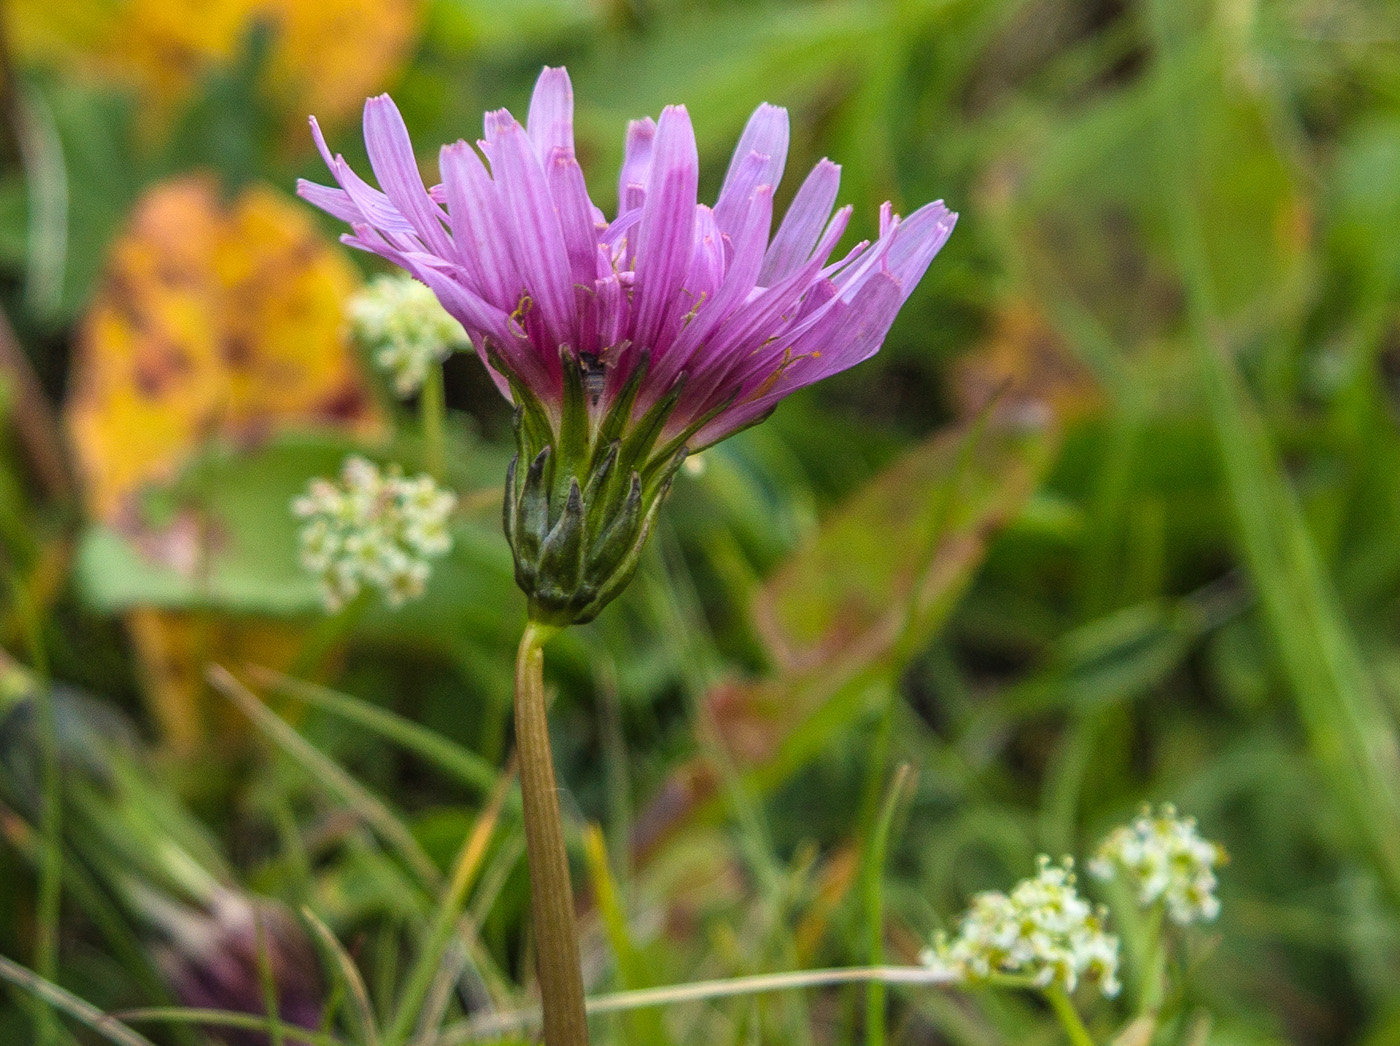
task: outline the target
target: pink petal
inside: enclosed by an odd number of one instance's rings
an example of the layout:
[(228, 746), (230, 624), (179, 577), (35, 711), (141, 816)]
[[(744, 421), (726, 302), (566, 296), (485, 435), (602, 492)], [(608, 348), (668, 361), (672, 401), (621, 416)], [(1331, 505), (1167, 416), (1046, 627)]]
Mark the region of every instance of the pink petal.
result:
[(546, 163), (546, 178), (561, 228), (574, 284), (590, 289), (596, 276), (597, 232), (582, 170), (571, 149), (560, 147), (552, 150)]
[(491, 132), (496, 186), (517, 268), (554, 344), (575, 344), (575, 299), (568, 252), (545, 176), (523, 128), (504, 111), (499, 112)]
[(768, 250), (759, 279), (760, 284), (767, 286), (787, 276), (806, 261), (817, 242), (834, 206), (839, 188), (840, 166), (824, 158), (811, 171), (796, 194)]
[(640, 120), (630, 121), (628, 125), (623, 160), (619, 174), (618, 215), (641, 208), (650, 179), (657, 125), (650, 117)]
[(673, 307), (688, 267), (695, 241), (698, 158), (692, 126), (684, 106), (672, 106), (664, 111), (658, 126), (652, 171), (637, 237), (635, 270), (633, 343), (640, 348), (653, 349), (665, 319)]
[(398, 211), (412, 223), (415, 230), (429, 248), (442, 255), (450, 255), (452, 247), (443, 227), (443, 213), (428, 195), (416, 162), (407, 129), (397, 108), (387, 94), (367, 100), (364, 116), (365, 138), (371, 165), (383, 189)]
[(310, 122), (313, 138), (324, 161), (337, 181), (364, 215), (364, 220), (382, 229), (401, 232), (413, 232), (413, 225), (397, 211), (384, 194), (370, 186), (355, 174), (341, 156), (331, 154), (316, 117), (310, 117)]
[(566, 69), (545, 67), (538, 79), (532, 97), (527, 118), (527, 131), (541, 164), (545, 164), (554, 149), (567, 149), (571, 154), (574, 150), (573, 120), (574, 102), (570, 79)]
[[(716, 220), (723, 232), (732, 233), (737, 226), (738, 220), (754, 190), (763, 183), (776, 188), (781, 179), (789, 144), (789, 130), (788, 115), (785, 109), (764, 103), (753, 113), (736, 147), (715, 207)], [(755, 170), (746, 161), (752, 152), (766, 158), (763, 166)]]

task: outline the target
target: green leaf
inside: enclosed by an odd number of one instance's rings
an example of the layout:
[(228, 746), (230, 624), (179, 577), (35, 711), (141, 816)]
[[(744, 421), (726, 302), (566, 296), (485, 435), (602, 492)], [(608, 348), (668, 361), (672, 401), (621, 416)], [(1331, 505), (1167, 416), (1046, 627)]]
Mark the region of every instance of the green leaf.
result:
[(112, 613), (140, 606), (170, 609), (215, 609), (235, 613), (285, 616), (312, 613), (322, 604), (315, 580), (299, 567), (297, 547), (298, 522), (291, 510), (292, 500), (304, 491), (311, 477), (335, 474), (345, 455), (357, 449), (349, 440), (328, 435), (283, 437), (248, 455), (226, 447), (215, 448), (193, 462), (178, 481), (146, 497), (142, 520), (121, 531), (107, 525), (91, 525), (82, 537), (77, 560), (77, 578), (83, 598), (96, 610)]
[[(802, 766), (861, 713), (871, 692), (927, 644), (952, 612), (983, 561), (991, 537), (1017, 515), (1044, 474), (1058, 447), (1057, 434), (1045, 429), (998, 428), (984, 433), (962, 431), (942, 434), (915, 448), (850, 498), (764, 585), (754, 603), (756, 624), (778, 668), (774, 674), (754, 681), (723, 681), (706, 696), (707, 718), (714, 724), (728, 760), (756, 789), (771, 790)], [(674, 771), (656, 804), (639, 819), (638, 845), (645, 850), (712, 805), (723, 769), (703, 757)]]
[(984, 554), (988, 531), (1006, 522), (1021, 508), (1049, 459), (1054, 441), (1043, 431), (1000, 431), (986, 435), (967, 461), (961, 461), (963, 434), (943, 435), (918, 447), (881, 474), (826, 521), (812, 540), (776, 572), (758, 595), (754, 608), (756, 623), (779, 665), (789, 672), (830, 666), (838, 658), (870, 663), (892, 653), (897, 645), (921, 647), (949, 610)]

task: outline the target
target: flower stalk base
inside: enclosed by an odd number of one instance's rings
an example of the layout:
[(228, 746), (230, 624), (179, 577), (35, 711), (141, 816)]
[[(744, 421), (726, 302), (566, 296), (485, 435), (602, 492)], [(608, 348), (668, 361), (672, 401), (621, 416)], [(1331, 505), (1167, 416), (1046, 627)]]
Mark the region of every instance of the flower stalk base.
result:
[(546, 1046), (588, 1046), (588, 1033), (573, 899), (550, 743), (543, 680), (543, 644), (556, 629), (532, 621), (525, 629), (517, 656), (515, 714), (516, 740), (523, 804), (537, 965)]

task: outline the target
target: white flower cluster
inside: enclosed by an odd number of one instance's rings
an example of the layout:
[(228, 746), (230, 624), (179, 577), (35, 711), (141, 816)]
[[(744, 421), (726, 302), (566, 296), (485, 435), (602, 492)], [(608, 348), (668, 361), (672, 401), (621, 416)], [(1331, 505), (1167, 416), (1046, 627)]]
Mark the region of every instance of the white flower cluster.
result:
[(1195, 818), (1179, 817), (1174, 807), (1166, 803), (1155, 812), (1148, 806), (1131, 824), (1117, 828), (1103, 841), (1089, 867), (1093, 876), (1106, 880), (1121, 872), (1136, 890), (1139, 905), (1146, 907), (1163, 902), (1169, 919), (1180, 925), (1214, 920), (1221, 906), (1215, 894), (1217, 879), (1215, 869), (1226, 861), (1225, 849), (1199, 835)]
[(958, 934), (951, 939), (941, 936), (923, 957), (927, 965), (944, 966), (962, 979), (983, 980), (998, 974), (1029, 977), (1033, 986), (1044, 989), (1055, 985), (1072, 992), (1081, 979), (1094, 980), (1104, 996), (1115, 996), (1121, 988), (1117, 977), (1119, 944), (1116, 937), (1104, 932), (1104, 913), (1080, 897), (1076, 889), (1072, 860), (1056, 865), (1042, 855), (1036, 876), (1020, 881), (1009, 895), (995, 890), (978, 894), (961, 920)]
[(411, 396), (422, 387), (430, 368), (439, 365), (453, 350), (469, 343), (462, 325), (445, 311), (431, 290), (410, 276), (377, 276), (367, 287), (352, 297), (347, 308), (353, 332), (358, 340), (372, 350), (375, 362), (393, 376), (395, 391), (401, 397)]
[(293, 501), (293, 513), (306, 521), (300, 533), (301, 565), (321, 579), (327, 609), (334, 611), (353, 598), (366, 586), (381, 590), (389, 604), (396, 607), (423, 594), (430, 572), (429, 560), (444, 555), (452, 547), (448, 519), (456, 505), (456, 495), (440, 489), (429, 476), (406, 477), (396, 465), (382, 471), (362, 457), (350, 456), (343, 464), (339, 484), (323, 478), (312, 481), (306, 494)]

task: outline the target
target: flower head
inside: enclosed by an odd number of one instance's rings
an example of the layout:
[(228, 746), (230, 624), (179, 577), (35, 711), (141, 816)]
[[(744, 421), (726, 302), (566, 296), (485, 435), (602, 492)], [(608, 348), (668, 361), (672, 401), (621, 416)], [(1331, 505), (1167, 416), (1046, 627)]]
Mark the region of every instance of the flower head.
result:
[(1104, 931), (1104, 915), (1077, 894), (1071, 861), (1056, 865), (1042, 855), (1036, 876), (1020, 881), (1009, 895), (995, 890), (978, 894), (961, 920), (958, 933), (954, 938), (940, 937), (925, 955), (925, 963), (944, 965), (965, 979), (982, 980), (997, 974), (1029, 977), (1033, 985), (1042, 989), (1057, 986), (1072, 992), (1083, 977), (1095, 980), (1104, 996), (1117, 995), (1118, 939)]
[(610, 220), (591, 202), (574, 148), (572, 87), (564, 69), (546, 69), (537, 83), (524, 127), (505, 109), (489, 113), (478, 149), (461, 140), (441, 148), (439, 186), (424, 186), (403, 119), (387, 95), (366, 102), (364, 127), (370, 163), (382, 190), (373, 188), (328, 148), (313, 120), (313, 133), (339, 188), (300, 182), (301, 196), (352, 226), (344, 241), (402, 266), (432, 289), (479, 349), (497, 385), (517, 405), (518, 456), (507, 494), (506, 527), (534, 618), (564, 623), (590, 619), (627, 581), (671, 476), (685, 456), (762, 419), (790, 392), (863, 361), (878, 350), (899, 309), (953, 229), (956, 215), (934, 202), (903, 219), (884, 206), (877, 237), (832, 260), (851, 208), (834, 211), (840, 167), (824, 159), (808, 175), (774, 233), (773, 198), (789, 148), (784, 109), (760, 105), (742, 135), (714, 206), (698, 202), (699, 162), (690, 119), (683, 105), (629, 125), (614, 217)]
[(339, 484), (325, 479), (313, 479), (306, 494), (293, 501), (293, 513), (306, 521), (300, 535), (302, 567), (321, 578), (326, 606), (333, 611), (358, 595), (364, 586), (380, 589), (392, 607), (423, 594), (430, 572), (429, 560), (444, 555), (452, 547), (447, 521), (457, 502), (454, 494), (441, 490), (429, 476), (405, 477), (397, 465), (382, 471), (362, 457), (350, 456), (343, 465)]
[(446, 312), (428, 287), (407, 275), (395, 276), (381, 275), (350, 299), (347, 311), (355, 337), (372, 352), (375, 362), (393, 376), (395, 390), (400, 397), (411, 396), (421, 388), (431, 368), (445, 360), (453, 350), (467, 344), (467, 336), (461, 324)]
[(1227, 858), (1222, 846), (1200, 837), (1195, 819), (1179, 816), (1172, 804), (1165, 804), (1155, 812), (1148, 806), (1128, 825), (1118, 827), (1103, 841), (1089, 867), (1093, 876), (1107, 880), (1121, 874), (1136, 891), (1138, 902), (1144, 908), (1163, 902), (1169, 919), (1180, 925), (1215, 919), (1221, 907), (1215, 891), (1218, 882), (1215, 871)]

